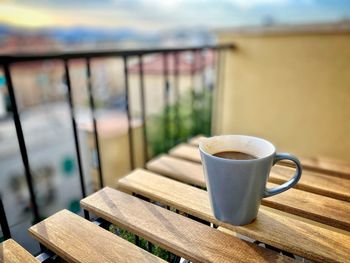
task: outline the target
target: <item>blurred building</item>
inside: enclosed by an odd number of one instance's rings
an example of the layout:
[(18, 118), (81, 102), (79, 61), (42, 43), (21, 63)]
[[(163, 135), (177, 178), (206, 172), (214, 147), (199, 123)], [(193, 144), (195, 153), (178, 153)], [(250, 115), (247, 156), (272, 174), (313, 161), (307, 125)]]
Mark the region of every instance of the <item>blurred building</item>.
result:
[[(115, 187), (118, 179), (119, 179), (132, 170), (130, 158), (130, 154), (128, 132), (128, 125), (126, 115), (122, 113), (114, 112), (109, 114), (105, 114), (98, 118), (97, 125), (102, 165), (103, 178), (105, 186)], [(83, 144), (87, 145), (89, 152), (86, 162), (90, 164), (85, 172), (92, 176), (94, 190), (99, 190), (98, 167), (98, 163), (92, 123), (89, 120), (80, 122), (80, 130), (83, 135), (84, 140)], [(142, 123), (138, 119), (131, 121), (133, 141), (134, 145), (133, 150), (134, 161), (135, 167), (143, 167), (144, 162), (143, 139), (142, 141), (143, 135), (142, 131), (143, 127)]]
[(60, 50), (62, 49), (62, 45), (58, 42), (48, 36), (41, 34), (34, 34), (22, 32), (18, 33), (16, 31), (9, 34), (2, 34), (0, 29), (0, 53), (5, 54), (13, 54), (35, 52), (33, 53), (46, 52), (50, 52)]
[[(187, 93), (188, 95), (192, 90), (198, 92), (207, 87), (213, 86), (215, 73), (214, 71), (216, 60), (213, 50), (202, 53), (197, 52), (194, 58), (191, 53), (184, 52), (179, 54), (178, 59), (178, 73), (179, 97), (183, 96)], [(165, 105), (165, 83), (164, 60), (162, 55), (156, 55), (145, 57), (143, 68), (145, 77), (144, 76), (145, 86), (145, 98), (147, 114), (155, 114), (161, 112)], [(140, 83), (139, 68), (138, 61), (135, 61), (129, 65), (130, 79), (129, 77), (130, 85), (132, 112), (136, 115), (140, 115), (141, 109)], [(175, 59), (173, 55), (169, 53), (167, 59), (168, 71), (167, 69), (169, 100), (170, 104), (174, 103), (176, 99), (176, 72)]]
[[(43, 104), (66, 100), (66, 88), (65, 81), (64, 66), (62, 62), (51, 60), (52, 61), (16, 63), (11, 67), (11, 71), (13, 80), (13, 84), (16, 90), (16, 97), (18, 105), (22, 110), (32, 107), (39, 106)], [(94, 94), (98, 104), (104, 103), (108, 103), (108, 100), (124, 95), (124, 83), (122, 61), (115, 59), (96, 59), (92, 61), (92, 81), (94, 88)], [(74, 60), (69, 64), (73, 98), (75, 103), (79, 105), (87, 105), (87, 77), (85, 60)], [(1, 89), (5, 84), (4, 74), (0, 71), (0, 78), (3, 82), (2, 86), (0, 82), (0, 92), (3, 101), (0, 107), (2, 111), (10, 107), (6, 89)]]

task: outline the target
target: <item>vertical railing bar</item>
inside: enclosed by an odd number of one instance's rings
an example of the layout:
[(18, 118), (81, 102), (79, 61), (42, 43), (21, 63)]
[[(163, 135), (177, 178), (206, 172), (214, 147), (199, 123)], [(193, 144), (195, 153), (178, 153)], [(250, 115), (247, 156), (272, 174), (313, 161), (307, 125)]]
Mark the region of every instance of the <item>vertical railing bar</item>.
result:
[(124, 67), (124, 71), (125, 91), (126, 109), (127, 113), (128, 131), (129, 152), (130, 166), (131, 170), (135, 169), (134, 158), (134, 148), (133, 137), (131, 119), (130, 109), (129, 100), (129, 81), (128, 64), (127, 55), (123, 56)]
[(9, 226), (7, 219), (6, 214), (2, 200), (1, 195), (0, 196), (0, 222), (1, 228), (3, 235), (4, 240), (11, 238), (11, 234)]
[(148, 150), (147, 129), (146, 116), (146, 111), (145, 94), (144, 75), (143, 63), (143, 59), (142, 55), (139, 55), (139, 64), (140, 84), (141, 104), (141, 109), (143, 128), (143, 139), (144, 159), (144, 164), (146, 164), (147, 163), (149, 159)]
[(89, 99), (89, 103), (91, 111), (92, 116), (93, 126), (94, 140), (96, 149), (98, 164), (99, 180), (99, 184), (100, 188), (103, 188), (104, 186), (103, 176), (101, 159), (100, 156), (100, 148), (98, 135), (98, 131), (96, 117), (95, 108), (95, 104), (92, 87), (91, 65), (91, 62), (89, 58), (86, 59), (87, 75), (87, 82)]
[(34, 189), (30, 166), (28, 156), (28, 154), (24, 138), (21, 122), (16, 101), (15, 94), (12, 81), (9, 65), (5, 63), (4, 70), (5, 78), (11, 103), (15, 127), (21, 155), (22, 161), (24, 166), (26, 181), (28, 187), (32, 208), (33, 206), (34, 223), (40, 222), (40, 217)]
[(175, 100), (175, 134), (176, 142), (177, 144), (181, 133), (181, 126), (179, 120), (179, 107), (180, 99), (179, 80), (179, 54), (180, 53), (176, 52), (174, 54), (174, 80)]
[(85, 183), (82, 165), (80, 152), (79, 145), (79, 141), (75, 116), (74, 104), (72, 95), (71, 84), (70, 75), (69, 71), (68, 60), (65, 59), (64, 62), (65, 77), (67, 88), (67, 98), (69, 106), (73, 130), (74, 140), (77, 158), (79, 173), (79, 175), (81, 186), (82, 197), (85, 198), (86, 196)]
[(192, 84), (191, 91), (191, 100), (192, 106), (191, 104), (192, 110), (192, 135), (196, 135), (197, 128), (198, 126), (197, 127), (196, 110), (196, 100), (195, 95), (196, 97), (195, 80), (195, 74), (197, 67), (197, 52), (196, 50), (192, 50), (192, 56), (191, 75), (191, 86)]
[(169, 129), (169, 78), (168, 73), (169, 75), (168, 68), (168, 59), (167, 55), (169, 55), (165, 52), (166, 53), (162, 53), (163, 57), (163, 67), (164, 87), (164, 104), (165, 108), (164, 129), (164, 140), (165, 148), (167, 151), (168, 145), (168, 141), (170, 140)]
[[(209, 122), (208, 124), (209, 134), (211, 137), (213, 128), (212, 126), (213, 122), (213, 111), (214, 89), (216, 88), (214, 85), (214, 83), (210, 83), (212, 86), (209, 87)], [(216, 61), (218, 58), (218, 52), (220, 52), (220, 50), (210, 49), (213, 55), (212, 56), (212, 72), (216, 74)], [(213, 77), (212, 80), (213, 82)], [(216, 78), (215, 79), (216, 81)]]
[(201, 60), (200, 61), (202, 72), (201, 76), (202, 84), (202, 88), (204, 92), (206, 84), (205, 72), (206, 64), (205, 49), (202, 49), (200, 55)]
[[(206, 107), (209, 105), (206, 105), (207, 103), (205, 99), (207, 94), (206, 79), (206, 71), (205, 73), (206, 68), (206, 64), (205, 49), (202, 49), (200, 52), (199, 58), (200, 58), (201, 77), (201, 86), (202, 84), (201, 91), (201, 107), (204, 112), (205, 108)], [(200, 115), (200, 122), (202, 126), (204, 129), (208, 127), (205, 126), (206, 116), (204, 116)], [(208, 135), (210, 134), (206, 134), (204, 135)]]
[[(221, 82), (219, 82), (224, 80), (224, 74), (222, 69), (225, 68), (225, 49), (217, 49), (216, 69), (215, 76), (216, 74), (215, 85), (215, 92), (216, 96), (215, 101), (215, 105), (214, 107), (216, 110), (217, 111), (218, 108), (218, 106), (217, 102), (222, 101), (221, 95), (220, 92), (220, 88)], [(216, 120), (216, 125), (219, 125), (219, 123), (221, 120), (219, 117), (218, 112), (217, 112), (216, 112), (214, 116), (214, 117)], [(217, 126), (215, 129), (217, 130)]]
[(211, 133), (213, 130), (217, 130), (217, 127), (214, 128), (213, 125), (218, 123), (217, 110), (218, 105), (217, 102), (221, 100), (219, 100), (220, 93), (219, 95), (220, 75), (220, 64), (221, 58), (223, 51), (219, 48), (220, 49), (215, 49), (215, 55), (213, 61), (213, 67), (215, 67), (215, 76), (213, 84), (212, 99), (212, 107), (211, 126)]
[(217, 91), (220, 83), (220, 81), (219, 83), (220, 79), (220, 75), (219, 77), (220, 70), (220, 66), (221, 58), (223, 51), (221, 49), (217, 49), (216, 52), (216, 58), (215, 62), (216, 66), (215, 77), (215, 88)]

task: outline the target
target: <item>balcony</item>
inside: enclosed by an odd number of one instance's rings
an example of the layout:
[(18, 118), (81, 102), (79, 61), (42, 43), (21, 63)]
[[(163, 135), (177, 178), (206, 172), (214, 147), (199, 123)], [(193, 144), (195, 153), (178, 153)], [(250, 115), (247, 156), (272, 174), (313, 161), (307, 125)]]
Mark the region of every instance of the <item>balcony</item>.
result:
[[(197, 136), (210, 136), (214, 134), (248, 134), (266, 138), (274, 142), (278, 149), (296, 153), (302, 160), (309, 181), (300, 183), (294, 190), (304, 193), (318, 205), (323, 201), (338, 205), (344, 209), (338, 217), (329, 219), (319, 211), (308, 211), (308, 207), (302, 204), (296, 208), (279, 200), (263, 201), (264, 206), (278, 209), (347, 232), (349, 228), (348, 216), (344, 215), (349, 199), (349, 193), (340, 186), (349, 186), (349, 110), (349, 80), (346, 76), (348, 61), (348, 28), (330, 32), (328, 28), (320, 27), (315, 30), (296, 28), (282, 31), (278, 28), (264, 33), (219, 31), (219, 45), (165, 49), (125, 50), (17, 55), (0, 57), (4, 86), (1, 93), (4, 104), (1, 113), (1, 187), (0, 214), (3, 239), (13, 238), (32, 253), (53, 259), (55, 255), (41, 247), (26, 233), (29, 227), (65, 208), (89, 219), (92, 213), (101, 217), (95, 223), (103, 226), (107, 221), (97, 210), (85, 208), (94, 205), (89, 196), (100, 197), (97, 191), (107, 186), (116, 188), (117, 180), (125, 191), (183, 214), (201, 223), (216, 225), (236, 231), (242, 239), (251, 235), (260, 242), (262, 233), (233, 228), (216, 220), (195, 199), (194, 212), (183, 204), (192, 197), (185, 190), (172, 197), (170, 181), (162, 181), (169, 192), (167, 197), (159, 188), (153, 190), (150, 182), (162, 182), (145, 171), (139, 170), (123, 177), (136, 168), (144, 168), (188, 184), (204, 191), (206, 185), (203, 178), (185, 177), (187, 169), (198, 175), (202, 168), (192, 145), (198, 145)], [(124, 219), (110, 214), (114, 219), (111, 230), (144, 248), (170, 261), (179, 261), (182, 256), (191, 254), (186, 249), (174, 251), (165, 247), (161, 240), (156, 239), (158, 245), (154, 247), (152, 242), (115, 226)], [(264, 246), (287, 256), (291, 254), (308, 258), (307, 251), (282, 249), (283, 239), (274, 247), (272, 238), (265, 241)], [(269, 180), (271, 184), (279, 184), (287, 179), (291, 171), (285, 165), (275, 169)], [(309, 257), (316, 261), (329, 260), (323, 247)], [(133, 200), (106, 189), (105, 194)], [(140, 182), (137, 187), (130, 185), (132, 180)], [(264, 207), (264, 216), (268, 217), (270, 212)], [(65, 212), (61, 216), (76, 220)], [(173, 187), (181, 190), (175, 181)], [(82, 198), (84, 209), (79, 205)], [(348, 242), (348, 233), (343, 239)], [(190, 193), (197, 194), (193, 188)]]

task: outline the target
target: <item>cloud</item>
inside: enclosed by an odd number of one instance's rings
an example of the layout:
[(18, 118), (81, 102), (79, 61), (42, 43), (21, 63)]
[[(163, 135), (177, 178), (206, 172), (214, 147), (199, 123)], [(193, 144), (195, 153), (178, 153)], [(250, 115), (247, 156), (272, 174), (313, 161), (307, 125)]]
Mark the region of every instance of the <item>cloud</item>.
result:
[(0, 22), (5, 23), (12, 24), (20, 26), (26, 25), (28, 27), (35, 27), (40, 26), (44, 24), (51, 24), (55, 23), (55, 17), (54, 17), (46, 12), (41, 12), (40, 10), (32, 9), (20, 6), (14, 5), (8, 1), (5, 3), (1, 3), (0, 14)]
[(248, 0), (229, 0), (232, 4), (238, 7), (238, 8), (245, 9), (251, 8), (259, 6), (275, 5), (285, 5), (290, 3), (292, 1), (290, 0)]
[(334, 21), (341, 17), (350, 16), (350, 2), (339, 0), (223, 0), (99, 0), (62, 0), (58, 1), (48, 0), (13, 0), (0, 3), (0, 21), (27, 26), (71, 26), (118, 27), (132, 27), (138, 29), (157, 30), (184, 26), (188, 27), (203, 26), (212, 28), (219, 27), (253, 25), (259, 25), (266, 16), (272, 17), (276, 21), (282, 23), (295, 23), (319, 21)]

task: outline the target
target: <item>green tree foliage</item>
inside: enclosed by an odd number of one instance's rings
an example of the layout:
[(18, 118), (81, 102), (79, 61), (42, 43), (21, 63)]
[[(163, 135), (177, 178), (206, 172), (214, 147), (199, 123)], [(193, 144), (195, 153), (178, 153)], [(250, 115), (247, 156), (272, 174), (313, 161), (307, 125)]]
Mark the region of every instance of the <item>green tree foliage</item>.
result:
[(211, 132), (212, 93), (207, 89), (200, 92), (189, 92), (182, 96), (179, 102), (164, 108), (161, 113), (150, 116), (147, 121), (148, 143), (150, 148), (151, 156), (154, 156), (167, 151), (175, 145), (186, 140), (191, 137), (200, 134), (210, 136)]

